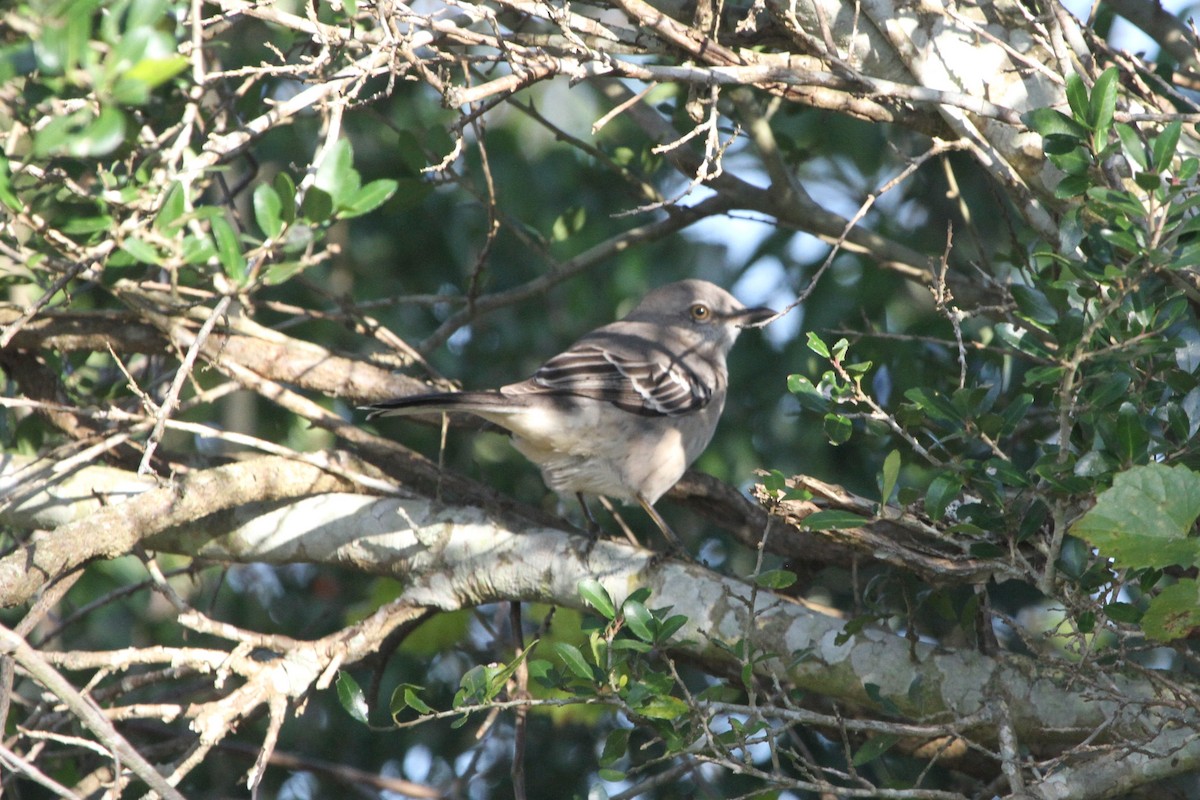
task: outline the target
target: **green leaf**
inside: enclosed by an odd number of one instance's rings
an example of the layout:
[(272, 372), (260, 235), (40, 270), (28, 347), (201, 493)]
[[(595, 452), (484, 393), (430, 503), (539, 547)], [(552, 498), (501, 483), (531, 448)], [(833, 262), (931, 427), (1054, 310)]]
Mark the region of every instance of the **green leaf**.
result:
[(368, 722), (368, 708), (363, 691), (350, 674), (344, 671), (339, 671), (336, 683), (336, 689), (339, 702), (344, 709), (355, 719), (364, 724)]
[(853, 431), (853, 426), (851, 420), (843, 415), (832, 413), (827, 413), (824, 417), (824, 429), (829, 439), (830, 443), (836, 446), (844, 443), (851, 438)]
[(274, 177), (272, 185), (280, 201), (280, 214), (283, 221), (290, 224), (295, 220), (296, 210), (295, 194), (296, 188), (291, 176), (285, 172), (279, 172)]
[(881, 474), (881, 504), (886, 505), (890, 500), (897, 482), (902, 463), (900, 452), (893, 449), (885, 458)]
[(593, 671), (584, 659), (580, 650), (575, 646), (565, 642), (556, 642), (553, 646), (554, 651), (563, 661), (570, 671), (578, 677), (589, 681), (593, 680)]
[(359, 191), (361, 180), (353, 165), (353, 156), (351, 143), (345, 138), (340, 138), (325, 152), (316, 174), (314, 186), (329, 195), (335, 208), (341, 209), (348, 199)]
[(653, 616), (643, 603), (628, 598), (622, 606), (622, 613), (628, 628), (640, 639), (647, 642), (654, 642), (654, 637), (651, 627), (654, 622)]
[(852, 765), (857, 766), (862, 766), (876, 759), (896, 744), (901, 737), (895, 734), (880, 734), (869, 739), (857, 750), (852, 758)]
[(1136, 129), (1126, 123), (1119, 123), (1114, 126), (1125, 151), (1141, 169), (1145, 170), (1148, 166), (1148, 161), (1146, 155), (1146, 149)]
[(1160, 173), (1168, 170), (1174, 157), (1181, 134), (1182, 124), (1180, 120), (1174, 120), (1168, 124), (1158, 136), (1154, 139), (1152, 148), (1153, 156), (1153, 170)]
[(1200, 583), (1191, 578), (1182, 578), (1176, 583), (1166, 587), (1152, 599), (1142, 619), (1142, 630), (1149, 637), (1162, 641), (1168, 641), (1186, 636), (1200, 626)]
[(1105, 605), (1104, 612), (1109, 619), (1119, 623), (1136, 624), (1142, 619), (1142, 613), (1138, 607), (1130, 603), (1124, 602), (1113, 602)]
[(1111, 126), (1116, 105), (1119, 73), (1116, 67), (1108, 67), (1096, 80), (1092, 88), (1087, 113), (1087, 123), (1093, 131), (1093, 148), (1097, 152), (1103, 149)]
[(328, 220), (333, 212), (334, 202), (332, 196), (322, 189), (312, 186), (306, 191), (301, 204), (300, 212), (303, 218), (314, 224), (319, 224)]
[(164, 233), (171, 234), (177, 231), (181, 225), (177, 224), (186, 209), (186, 198), (183, 186), (178, 182), (174, 182), (168, 191), (154, 222), (154, 227)]
[(271, 185), (261, 182), (254, 190), (252, 198), (255, 218), (260, 228), (268, 238), (277, 238), (283, 229), (282, 212), (282, 202), (280, 197)]
[(600, 766), (610, 766), (626, 754), (632, 729), (626, 728), (616, 728), (608, 734), (599, 760)]
[(1064, 137), (1075, 140), (1077, 145), (1087, 140), (1088, 129), (1075, 120), (1059, 111), (1049, 108), (1039, 108), (1024, 115), (1022, 119), (1028, 127), (1044, 137)]
[(943, 472), (935, 477), (931, 482), (926, 494), (925, 503), (925, 511), (932, 520), (939, 520), (944, 516), (946, 509), (950, 502), (957, 498), (962, 488), (962, 483), (958, 476), (948, 472)]
[(176, 54), (161, 58), (144, 58), (127, 71), (121, 78), (134, 80), (145, 85), (148, 89), (152, 89), (171, 79), (185, 69), (190, 62), (186, 56)]
[(9, 159), (0, 151), (0, 202), (13, 211), (22, 211), (23, 205), (19, 199), (12, 190), (11, 181), (11, 172)]
[(272, 286), (283, 284), (293, 277), (306, 269), (310, 265), (302, 262), (289, 261), (270, 264), (263, 273), (263, 280), (264, 284)]
[(797, 577), (794, 573), (783, 569), (766, 570), (759, 574), (755, 579), (755, 584), (763, 588), (778, 590), (787, 588), (796, 583)]
[(827, 359), (831, 357), (831, 353), (828, 347), (816, 333), (812, 332), (808, 332), (807, 337), (807, 343), (809, 348), (814, 352)]
[(605, 618), (610, 620), (615, 617), (615, 606), (609, 594), (602, 584), (594, 578), (589, 577), (579, 581), (578, 590), (583, 600), (589, 605), (594, 608)]
[(131, 256), (137, 261), (148, 264), (158, 265), (161, 259), (157, 250), (151, 245), (142, 239), (135, 237), (127, 237), (121, 241), (120, 248)]
[(866, 524), (867, 519), (851, 512), (836, 510), (821, 510), (811, 514), (801, 520), (802, 525), (807, 529), (815, 531), (824, 530), (856, 528)]
[(227, 275), (239, 285), (243, 283), (247, 275), (247, 265), (237, 235), (232, 227), (224, 217), (215, 217), (210, 222), (211, 228), (216, 244), (218, 258), (222, 265)]
[(795, 396), (802, 407), (806, 409), (824, 413), (829, 407), (829, 401), (822, 393), (807, 377), (797, 374), (792, 374), (787, 377), (787, 389)]
[(411, 708), (419, 714), (424, 715), (432, 713), (433, 709), (429, 706), (418, 696), (418, 692), (424, 691), (424, 687), (413, 684), (403, 683), (396, 686), (392, 693), (389, 704), (389, 710), (394, 720), (405, 710)]
[(676, 719), (687, 714), (689, 709), (685, 701), (670, 695), (659, 695), (636, 709), (637, 713), (647, 718), (669, 720)]
[(1067, 76), (1066, 87), (1066, 96), (1075, 121), (1084, 122), (1088, 119), (1088, 91), (1080, 75), (1073, 73)]
[(1076, 522), (1070, 532), (1084, 539), (1123, 568), (1162, 567), (1177, 565), (1191, 567), (1200, 563), (1200, 540), (1190, 535), (1200, 512), (1200, 475), (1185, 467), (1154, 464), (1133, 468), (1117, 475), (1111, 487), (1098, 496), (1095, 506)]
[(379, 179), (371, 182), (356, 191), (348, 198), (344, 200), (338, 211), (341, 218), (352, 218), (366, 214), (374, 210), (391, 198), (397, 188), (397, 181), (389, 179)]
[(1066, 199), (1074, 197), (1084, 193), (1091, 185), (1091, 179), (1086, 175), (1066, 175), (1055, 188), (1054, 193), (1055, 197), (1059, 199)]

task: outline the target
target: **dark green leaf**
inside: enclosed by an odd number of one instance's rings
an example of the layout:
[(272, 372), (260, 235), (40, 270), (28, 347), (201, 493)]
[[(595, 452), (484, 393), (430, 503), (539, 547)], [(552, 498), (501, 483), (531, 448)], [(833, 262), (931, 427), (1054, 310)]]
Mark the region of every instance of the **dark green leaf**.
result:
[(1125, 123), (1117, 123), (1115, 128), (1125, 151), (1141, 169), (1145, 170), (1148, 165), (1145, 146), (1135, 128)]
[(363, 691), (350, 674), (344, 671), (339, 671), (336, 683), (337, 694), (340, 705), (355, 719), (363, 723), (368, 723), (368, 708)]
[(1113, 602), (1105, 605), (1104, 610), (1107, 617), (1115, 622), (1129, 624), (1136, 624), (1142, 619), (1142, 612), (1135, 605), (1125, 602)]
[(301, 215), (310, 222), (318, 224), (327, 221), (333, 213), (333, 199), (328, 193), (321, 189), (314, 186), (307, 189), (301, 204)]
[(816, 333), (810, 331), (807, 334), (807, 339), (808, 347), (814, 352), (827, 359), (831, 357), (831, 353), (828, 347)]
[(1030, 128), (1044, 137), (1055, 136), (1075, 139), (1077, 144), (1086, 141), (1089, 131), (1081, 124), (1059, 111), (1049, 108), (1040, 108), (1024, 115), (1023, 120)]
[(1088, 91), (1080, 75), (1073, 73), (1067, 76), (1066, 85), (1066, 93), (1070, 109), (1077, 124), (1086, 122), (1088, 118)]
[(237, 235), (227, 220), (222, 217), (216, 217), (211, 220), (211, 229), (216, 243), (217, 255), (226, 273), (235, 283), (242, 285), (247, 275), (247, 265)]
[(1093, 146), (1098, 153), (1106, 142), (1116, 106), (1119, 74), (1117, 67), (1109, 67), (1095, 80), (1089, 100), (1087, 115), (1088, 126), (1094, 131)]
[(628, 749), (628, 745), (632, 729), (626, 728), (617, 728), (608, 733), (599, 761), (602, 766), (609, 766), (625, 755)]
[(622, 606), (622, 614), (629, 629), (640, 639), (647, 642), (654, 642), (654, 637), (651, 627), (654, 622), (653, 616), (643, 603), (628, 598)]
[(581, 597), (587, 604), (594, 608), (604, 617), (610, 620), (614, 618), (616, 613), (614, 604), (609, 594), (602, 584), (594, 578), (588, 577), (579, 582), (578, 589)]
[(809, 410), (824, 412), (829, 408), (829, 401), (807, 377), (797, 374), (792, 374), (787, 377), (787, 389), (796, 396), (801, 406)]
[(901, 737), (895, 734), (879, 734), (867, 740), (855, 753), (852, 759), (853, 766), (862, 766), (876, 759), (896, 744)]
[(925, 510), (929, 517), (936, 521), (942, 518), (950, 502), (957, 498), (961, 491), (962, 486), (960, 478), (953, 473), (945, 472), (936, 476), (931, 482), (925, 498)]
[(1153, 170), (1160, 173), (1165, 172), (1169, 169), (1175, 154), (1182, 130), (1182, 123), (1178, 120), (1174, 120), (1165, 126), (1162, 132), (1154, 139), (1152, 148), (1153, 156)]
[(582, 654), (578, 648), (566, 642), (556, 642), (553, 646), (556, 653), (563, 661), (571, 672), (578, 677), (589, 681), (593, 679), (593, 673), (591, 668), (584, 659)]
[(824, 429), (828, 437), (831, 444), (836, 445), (843, 444), (851, 438), (853, 431), (853, 426), (851, 421), (846, 417), (838, 414), (828, 413), (824, 417)]

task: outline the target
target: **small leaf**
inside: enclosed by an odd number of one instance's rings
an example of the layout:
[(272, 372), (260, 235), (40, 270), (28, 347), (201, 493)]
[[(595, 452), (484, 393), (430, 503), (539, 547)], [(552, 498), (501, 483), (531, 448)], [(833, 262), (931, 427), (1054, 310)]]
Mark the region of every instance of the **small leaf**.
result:
[(237, 235), (228, 221), (222, 217), (215, 217), (210, 222), (211, 228), (216, 244), (217, 254), (226, 274), (239, 285), (243, 283), (247, 274), (247, 265), (239, 243)]
[(876, 759), (892, 747), (900, 740), (900, 736), (895, 734), (881, 734), (868, 739), (854, 754), (852, 761), (853, 766), (862, 766)]
[(267, 237), (272, 238), (278, 237), (283, 228), (281, 199), (272, 186), (261, 182), (254, 190), (252, 198), (255, 218), (260, 228)]
[(340, 218), (352, 218), (366, 214), (376, 209), (392, 197), (397, 190), (397, 181), (388, 179), (379, 179), (371, 182), (356, 191), (348, 198), (344, 200), (338, 210)]
[(1087, 114), (1087, 120), (1094, 133), (1093, 147), (1096, 152), (1103, 150), (1113, 118), (1116, 105), (1119, 73), (1116, 67), (1109, 67), (1096, 79), (1091, 92)]
[(344, 709), (355, 719), (364, 724), (368, 722), (368, 708), (363, 691), (350, 674), (344, 671), (339, 671), (336, 683), (336, 689), (339, 702)]
[(1088, 91), (1081, 77), (1076, 72), (1067, 76), (1066, 87), (1067, 100), (1075, 120), (1082, 122), (1086, 121), (1088, 117)]
[(1157, 172), (1166, 172), (1169, 168), (1174, 157), (1181, 134), (1182, 124), (1180, 120), (1174, 120), (1168, 124), (1154, 140), (1153, 145), (1153, 169)]
[(811, 514), (801, 520), (801, 524), (807, 529), (812, 531), (855, 528), (863, 526), (868, 521), (864, 518), (851, 512), (836, 510), (821, 510)]
[(829, 407), (829, 401), (813, 383), (805, 375), (793, 374), (787, 377), (787, 387), (789, 392), (796, 396), (797, 400), (803, 408), (824, 413)]
[(689, 709), (685, 701), (670, 695), (659, 695), (636, 709), (637, 713), (647, 718), (669, 720), (676, 719), (688, 713)]
[(828, 347), (818, 335), (812, 332), (808, 332), (807, 337), (807, 342), (808, 346), (812, 351), (825, 358), (831, 358), (831, 353)]
[(556, 653), (563, 661), (571, 672), (578, 677), (589, 681), (593, 680), (593, 673), (591, 668), (584, 659), (580, 650), (575, 646), (565, 642), (556, 642), (553, 646)]
[(393, 690), (389, 705), (390, 714), (395, 719), (406, 709), (411, 708), (419, 714), (424, 715), (432, 713), (433, 709), (422, 700), (417, 693), (424, 691), (424, 687), (413, 684), (401, 683)]
[(853, 431), (853, 425), (849, 418), (839, 414), (827, 413), (824, 417), (824, 429), (831, 444), (836, 446), (844, 443), (851, 438)]
[(629, 629), (640, 639), (647, 642), (653, 642), (654, 638), (651, 626), (654, 621), (653, 616), (643, 603), (629, 599), (622, 605), (622, 614)]
[(885, 458), (881, 475), (881, 503), (885, 505), (890, 501), (899, 476), (902, 463), (900, 452), (893, 449)]
[(347, 138), (339, 138), (326, 152), (317, 170), (314, 186), (328, 194), (332, 200), (335, 207), (341, 207), (347, 198), (359, 191), (361, 179), (353, 166), (353, 156), (351, 143)]
[(952, 473), (945, 472), (936, 476), (931, 482), (925, 498), (925, 511), (932, 520), (939, 520), (943, 517), (950, 502), (959, 496), (962, 486), (960, 479)]
[(120, 248), (131, 256), (136, 260), (143, 263), (157, 265), (161, 260), (158, 251), (151, 245), (142, 239), (135, 237), (127, 237), (121, 241)]
[(1145, 170), (1148, 166), (1145, 147), (1136, 129), (1126, 123), (1118, 123), (1115, 128), (1125, 151), (1141, 169)]
[(599, 760), (600, 766), (610, 766), (626, 754), (632, 729), (626, 728), (616, 728), (608, 734)]
[(788, 588), (796, 583), (797, 577), (794, 573), (787, 570), (777, 569), (764, 571), (755, 578), (755, 584), (763, 588), (778, 590)]
[(580, 595), (586, 603), (597, 610), (601, 615), (610, 620), (615, 617), (615, 607), (610, 595), (601, 583), (594, 578), (589, 577), (579, 581), (578, 590)]
[(290, 175), (285, 172), (279, 172), (274, 177), (272, 185), (280, 201), (280, 211), (283, 221), (289, 224), (295, 220), (296, 211), (295, 192), (295, 185)]
[(1085, 141), (1089, 132), (1083, 125), (1059, 111), (1049, 108), (1039, 108), (1024, 115), (1022, 119), (1029, 128), (1044, 137), (1052, 136), (1073, 138), (1078, 143)]

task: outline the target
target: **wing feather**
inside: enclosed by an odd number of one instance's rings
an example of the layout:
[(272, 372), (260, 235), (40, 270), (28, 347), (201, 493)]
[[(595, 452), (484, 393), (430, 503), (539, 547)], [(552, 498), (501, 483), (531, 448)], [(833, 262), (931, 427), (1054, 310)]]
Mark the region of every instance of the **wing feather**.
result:
[(578, 396), (610, 402), (626, 411), (647, 416), (676, 416), (700, 410), (711, 400), (712, 392), (695, 374), (676, 359), (672, 359), (658, 347), (637, 348), (645, 352), (635, 356), (626, 351), (630, 348), (603, 347), (596, 343), (584, 341), (546, 362), (529, 381), (520, 385), (520, 391)]

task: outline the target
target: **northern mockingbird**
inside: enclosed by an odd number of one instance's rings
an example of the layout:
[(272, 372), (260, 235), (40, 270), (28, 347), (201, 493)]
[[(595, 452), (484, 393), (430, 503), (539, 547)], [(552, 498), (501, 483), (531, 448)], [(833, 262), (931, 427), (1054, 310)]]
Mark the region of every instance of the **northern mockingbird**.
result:
[(368, 418), (442, 412), (468, 412), (510, 431), (515, 448), (540, 468), (546, 485), (560, 495), (575, 494), (595, 535), (598, 528), (583, 495), (600, 495), (641, 506), (677, 550), (681, 543), (653, 506), (709, 444), (723, 409), (727, 387), (726, 357), (742, 327), (761, 324), (776, 313), (769, 308), (746, 308), (724, 289), (703, 280), (684, 280), (651, 290), (625, 318), (596, 329), (541, 366), (531, 378), (489, 391), (442, 392), (404, 397), (367, 406)]

